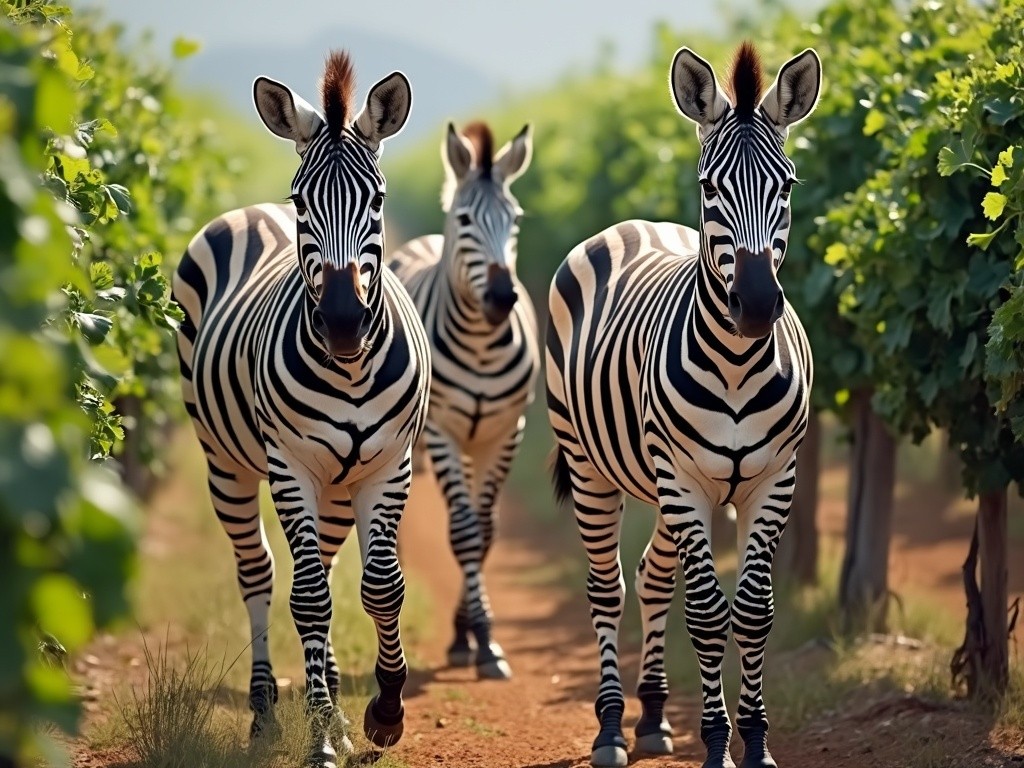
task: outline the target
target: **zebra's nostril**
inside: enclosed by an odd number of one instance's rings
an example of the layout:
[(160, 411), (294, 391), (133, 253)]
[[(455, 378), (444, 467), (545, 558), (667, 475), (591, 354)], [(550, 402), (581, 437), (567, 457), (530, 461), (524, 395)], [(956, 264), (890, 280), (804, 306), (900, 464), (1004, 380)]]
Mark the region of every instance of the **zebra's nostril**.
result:
[(314, 308), (311, 315), (311, 319), (313, 328), (316, 333), (323, 337), (326, 336), (327, 329), (323, 314), (319, 308)]
[(742, 309), (741, 301), (738, 293), (734, 291), (730, 291), (728, 295), (728, 308), (732, 314), (739, 314)]

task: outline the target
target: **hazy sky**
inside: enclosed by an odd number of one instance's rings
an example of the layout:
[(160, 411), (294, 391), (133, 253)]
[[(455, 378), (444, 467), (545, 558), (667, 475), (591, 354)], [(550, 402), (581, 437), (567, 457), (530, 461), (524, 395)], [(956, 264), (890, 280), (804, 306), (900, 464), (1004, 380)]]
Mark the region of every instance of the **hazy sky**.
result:
[[(99, 5), (134, 31), (151, 28), (163, 44), (184, 33), (212, 47), (247, 43), (295, 45), (328, 28), (367, 30), (435, 49), (513, 88), (534, 85), (578, 65), (594, 64), (600, 41), (613, 42), (619, 63), (629, 66), (646, 60), (654, 21), (666, 20), (676, 29), (708, 32), (723, 29), (719, 9), (727, 6), (739, 13), (756, 10), (759, 0), (673, 0), (517, 0), (516, 4), (473, 0), (382, 0), (378, 2), (354, 2), (347, 0), (185, 0), (76, 0), (75, 5)], [(822, 0), (791, 0), (790, 5), (801, 9), (820, 6)]]

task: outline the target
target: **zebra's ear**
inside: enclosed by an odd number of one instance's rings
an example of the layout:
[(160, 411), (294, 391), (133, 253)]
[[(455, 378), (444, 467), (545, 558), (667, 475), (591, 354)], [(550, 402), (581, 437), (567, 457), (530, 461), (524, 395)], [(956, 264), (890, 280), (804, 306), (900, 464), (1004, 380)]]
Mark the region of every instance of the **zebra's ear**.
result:
[(500, 174), (502, 180), (508, 186), (528, 169), (532, 158), (532, 128), (530, 124), (526, 124), (519, 133), (498, 152), (493, 163), (494, 167)]
[(324, 121), (313, 107), (285, 85), (265, 77), (259, 77), (253, 83), (253, 98), (257, 112), (268, 129), (279, 137), (293, 141), (299, 156), (303, 154), (310, 140)]
[(399, 133), (405, 125), (412, 107), (412, 93), (409, 81), (402, 72), (395, 71), (374, 85), (369, 91), (364, 108), (355, 120), (353, 124), (358, 133), (364, 138), (371, 150), (378, 152), (383, 141)]
[(453, 122), (448, 122), (445, 140), (442, 145), (442, 158), (447, 172), (456, 180), (462, 180), (472, 167), (473, 157), (473, 151), (471, 145), (458, 133)]
[(813, 49), (808, 48), (788, 61), (780, 70), (775, 82), (762, 99), (761, 106), (766, 116), (774, 122), (782, 132), (807, 117), (815, 108), (820, 92), (822, 73), (820, 59)]
[(699, 129), (705, 129), (719, 119), (728, 107), (728, 103), (722, 94), (711, 66), (708, 62), (684, 46), (676, 52), (670, 71), (670, 86), (675, 103), (681, 114), (697, 124)]

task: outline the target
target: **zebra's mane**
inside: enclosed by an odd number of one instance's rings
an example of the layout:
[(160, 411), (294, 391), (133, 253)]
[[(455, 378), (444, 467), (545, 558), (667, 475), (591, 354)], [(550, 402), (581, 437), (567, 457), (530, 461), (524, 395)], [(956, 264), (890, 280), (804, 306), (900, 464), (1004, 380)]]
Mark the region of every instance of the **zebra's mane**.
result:
[(760, 57), (754, 45), (749, 41), (744, 41), (737, 51), (733, 62), (729, 79), (729, 84), (735, 112), (740, 120), (747, 121), (751, 120), (762, 95), (763, 85), (763, 73)]
[(323, 109), (330, 134), (337, 140), (352, 116), (350, 113), (353, 101), (355, 86), (355, 72), (350, 56), (346, 51), (336, 50), (330, 52), (326, 60), (324, 75), (321, 82), (321, 94)]
[(490, 177), (493, 160), (493, 135), (489, 126), (484, 121), (475, 121), (463, 127), (462, 134), (469, 142), (473, 148), (475, 162), (484, 177)]

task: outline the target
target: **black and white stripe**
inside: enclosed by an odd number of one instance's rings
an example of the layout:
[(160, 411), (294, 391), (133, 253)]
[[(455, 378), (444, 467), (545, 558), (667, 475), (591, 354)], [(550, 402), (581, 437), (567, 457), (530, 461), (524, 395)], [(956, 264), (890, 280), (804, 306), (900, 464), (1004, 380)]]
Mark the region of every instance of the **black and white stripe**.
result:
[(454, 618), (455, 638), (447, 654), (452, 665), (474, 664), (482, 677), (507, 678), (512, 672), (498, 643), (491, 636), (492, 614), (483, 581), (482, 567), (494, 538), (495, 504), (524, 431), (526, 407), (532, 399), (539, 360), (536, 317), (528, 296), (515, 276), (516, 240), (521, 212), (508, 187), (529, 165), (531, 136), (527, 127), (493, 158), (489, 128), (479, 122), (468, 127), (462, 137), (450, 125), (442, 153), (450, 180), (443, 201), (447, 214), (445, 234), (422, 237), (406, 244), (392, 256), (391, 266), (409, 290), (423, 320), (431, 345), (433, 372), (425, 437), (433, 468), (448, 505), (450, 541), (464, 577), (462, 597)]
[(310, 765), (334, 765), (336, 749), (351, 749), (335, 708), (340, 677), (330, 639), (331, 607), (329, 576), (335, 555), (355, 524), (362, 554), (361, 602), (376, 624), (379, 646), (376, 676), (381, 690), (367, 708), (364, 725), (368, 738), (381, 745), (395, 742), (402, 733), (402, 689), (408, 672), (398, 627), (405, 585), (396, 552), (397, 531), (411, 483), (411, 449), (424, 424), (429, 384), (429, 350), (421, 324), (406, 291), (382, 262), (384, 237), (381, 204), (385, 184), (377, 163), (378, 144), (402, 128), (411, 98), (406, 79), (397, 72), (371, 89), (364, 112), (351, 123), (333, 107), (351, 70), (343, 54), (333, 54), (325, 78), (325, 119), (284, 86), (264, 79), (256, 81), (256, 106), (272, 131), (295, 142), (301, 159), (292, 187), (293, 205), (261, 205), (229, 212), (209, 223), (192, 241), (174, 277), (174, 296), (186, 313), (178, 337), (184, 400), (207, 458), (212, 504), (234, 547), (240, 589), (249, 613), (253, 638), (250, 698), (255, 736), (273, 721), (277, 690), (268, 652), (267, 625), (275, 569), (259, 517), (258, 484), (266, 478), (295, 563), (290, 608), (304, 649), (307, 699), (314, 732)]
[[(703, 206), (700, 232), (671, 223), (625, 222), (596, 235), (573, 250), (556, 273), (550, 290), (547, 368), (549, 417), (557, 438), (556, 480), (571, 499), (589, 560), (588, 591), (601, 661), (601, 681), (596, 706), (600, 729), (592, 754), (593, 765), (626, 766), (626, 745), (620, 725), (625, 701), (618, 666), (618, 630), (623, 608), (624, 582), (619, 556), (619, 533), (625, 493), (660, 507), (655, 533), (636, 572), (644, 639), (638, 694), (644, 709), (636, 728), (638, 751), (671, 752), (671, 730), (662, 712), (668, 693), (663, 660), (667, 613), (680, 563), (686, 592), (685, 618), (701, 671), (703, 706), (701, 734), (709, 752), (705, 768), (733, 767), (728, 751), (731, 726), (723, 695), (721, 669), (730, 626), (741, 654), (742, 685), (736, 723), (746, 747), (742, 768), (774, 767), (766, 745), (768, 723), (762, 698), (763, 651), (773, 618), (771, 563), (788, 515), (793, 492), (796, 451), (806, 428), (812, 370), (810, 352), (800, 321), (786, 304), (775, 274), (785, 252), (790, 223), (788, 198), (795, 170), (782, 149), (788, 126), (806, 117), (816, 104), (821, 69), (815, 52), (806, 50), (783, 67), (773, 88), (760, 100), (760, 66), (752, 47), (744, 45), (737, 56), (732, 79), (733, 101), (725, 99), (709, 65), (686, 48), (678, 52), (672, 66), (672, 91), (681, 112), (697, 123), (701, 149), (699, 168)], [(737, 593), (730, 608), (715, 571), (710, 542), (710, 518), (714, 508), (729, 504), (737, 508), (740, 561)]]

